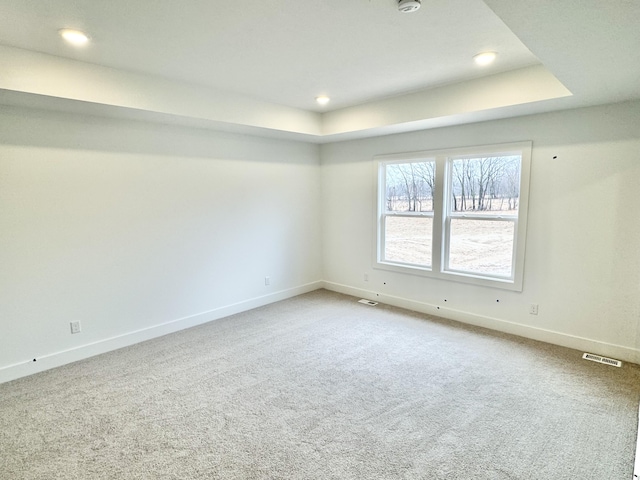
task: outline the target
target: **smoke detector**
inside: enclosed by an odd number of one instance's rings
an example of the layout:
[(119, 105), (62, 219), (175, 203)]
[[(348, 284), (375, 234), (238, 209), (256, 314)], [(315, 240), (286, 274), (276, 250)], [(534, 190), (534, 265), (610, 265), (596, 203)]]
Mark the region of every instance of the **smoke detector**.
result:
[(421, 0), (398, 0), (398, 10), (403, 13), (409, 13), (417, 11), (421, 5)]

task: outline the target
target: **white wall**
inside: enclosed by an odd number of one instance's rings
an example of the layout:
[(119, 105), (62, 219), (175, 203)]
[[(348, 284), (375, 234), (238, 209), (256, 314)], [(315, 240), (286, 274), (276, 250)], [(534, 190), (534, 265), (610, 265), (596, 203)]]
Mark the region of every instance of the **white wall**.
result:
[[(301, 143), (128, 121), (4, 107), (0, 110), (0, 382), (307, 291), (321, 286), (493, 328), (640, 363), (640, 218), (635, 210), (640, 182), (640, 102), (635, 102), (317, 146)], [(372, 269), (374, 206), (373, 155), (507, 142), (533, 140), (533, 153), (528, 240), (523, 293), (510, 292)], [(76, 336), (69, 333), (69, 321), (81, 320), (84, 331)], [(539, 316), (528, 315), (528, 303), (540, 303)], [(271, 276), (271, 286), (264, 286), (264, 276)]]
[[(628, 103), (531, 116), (325, 145), (321, 149), (322, 166), (324, 278), (328, 288), (542, 340), (640, 363), (640, 217), (638, 213), (640, 170), (640, 102)], [(511, 142), (532, 139), (533, 149), (529, 217), (523, 293), (511, 292), (373, 269), (375, 188), (372, 156), (380, 154)], [(528, 315), (528, 303), (539, 303), (539, 316)], [(364, 273), (369, 273), (369, 282), (364, 281)]]
[[(1, 107), (0, 122), (0, 381), (6, 380), (319, 287), (321, 277), (319, 149), (316, 145), (134, 122)], [(81, 320), (83, 332), (71, 336), (68, 322)], [(265, 286), (264, 276), (271, 278), (271, 286)]]

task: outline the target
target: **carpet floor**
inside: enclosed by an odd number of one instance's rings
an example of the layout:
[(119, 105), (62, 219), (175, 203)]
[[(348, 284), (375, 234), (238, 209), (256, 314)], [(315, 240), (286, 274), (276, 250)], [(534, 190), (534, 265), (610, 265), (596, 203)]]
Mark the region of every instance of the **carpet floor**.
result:
[(581, 352), (464, 325), (382, 305), (371, 307), (357, 303), (355, 298), (321, 290), (0, 385), (0, 479), (344, 479), (615, 480), (632, 479), (640, 397), (640, 367), (628, 364), (618, 368), (581, 360)]

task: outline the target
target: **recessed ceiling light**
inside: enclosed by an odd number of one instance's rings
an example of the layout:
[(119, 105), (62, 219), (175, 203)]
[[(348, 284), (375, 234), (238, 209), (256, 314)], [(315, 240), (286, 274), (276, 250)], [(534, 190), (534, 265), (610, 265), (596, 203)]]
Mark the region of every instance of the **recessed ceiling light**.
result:
[(66, 41), (74, 45), (78, 46), (86, 44), (89, 40), (88, 35), (81, 31), (72, 29), (60, 29), (59, 33)]
[(329, 97), (325, 95), (320, 95), (322, 96), (317, 96), (316, 99), (317, 103), (321, 105), (326, 105), (330, 100), (330, 98)]
[(487, 65), (491, 63), (495, 60), (496, 56), (496, 52), (481, 52), (483, 53), (479, 53), (473, 57), (475, 63), (482, 66)]

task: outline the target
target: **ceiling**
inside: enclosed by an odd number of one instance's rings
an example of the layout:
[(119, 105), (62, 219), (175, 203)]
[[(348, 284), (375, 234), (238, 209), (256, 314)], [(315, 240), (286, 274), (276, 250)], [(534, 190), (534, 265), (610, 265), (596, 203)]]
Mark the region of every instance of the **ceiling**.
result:
[[(640, 98), (640, 3), (636, 0), (562, 0), (423, 0), (419, 11), (408, 14), (398, 12), (395, 0), (325, 0), (314, 2), (295, 0), (249, 0), (225, 2), (206, 0), (112, 0), (105, 2), (74, 0), (2, 0), (0, 7), (0, 103), (242, 131), (320, 141), (330, 141)], [(83, 48), (70, 47), (56, 33), (62, 27), (81, 29), (91, 35), (91, 42)], [(485, 68), (473, 64), (472, 55), (486, 50), (498, 52), (496, 62)], [(331, 96), (331, 102), (322, 108), (313, 99), (322, 93)]]

